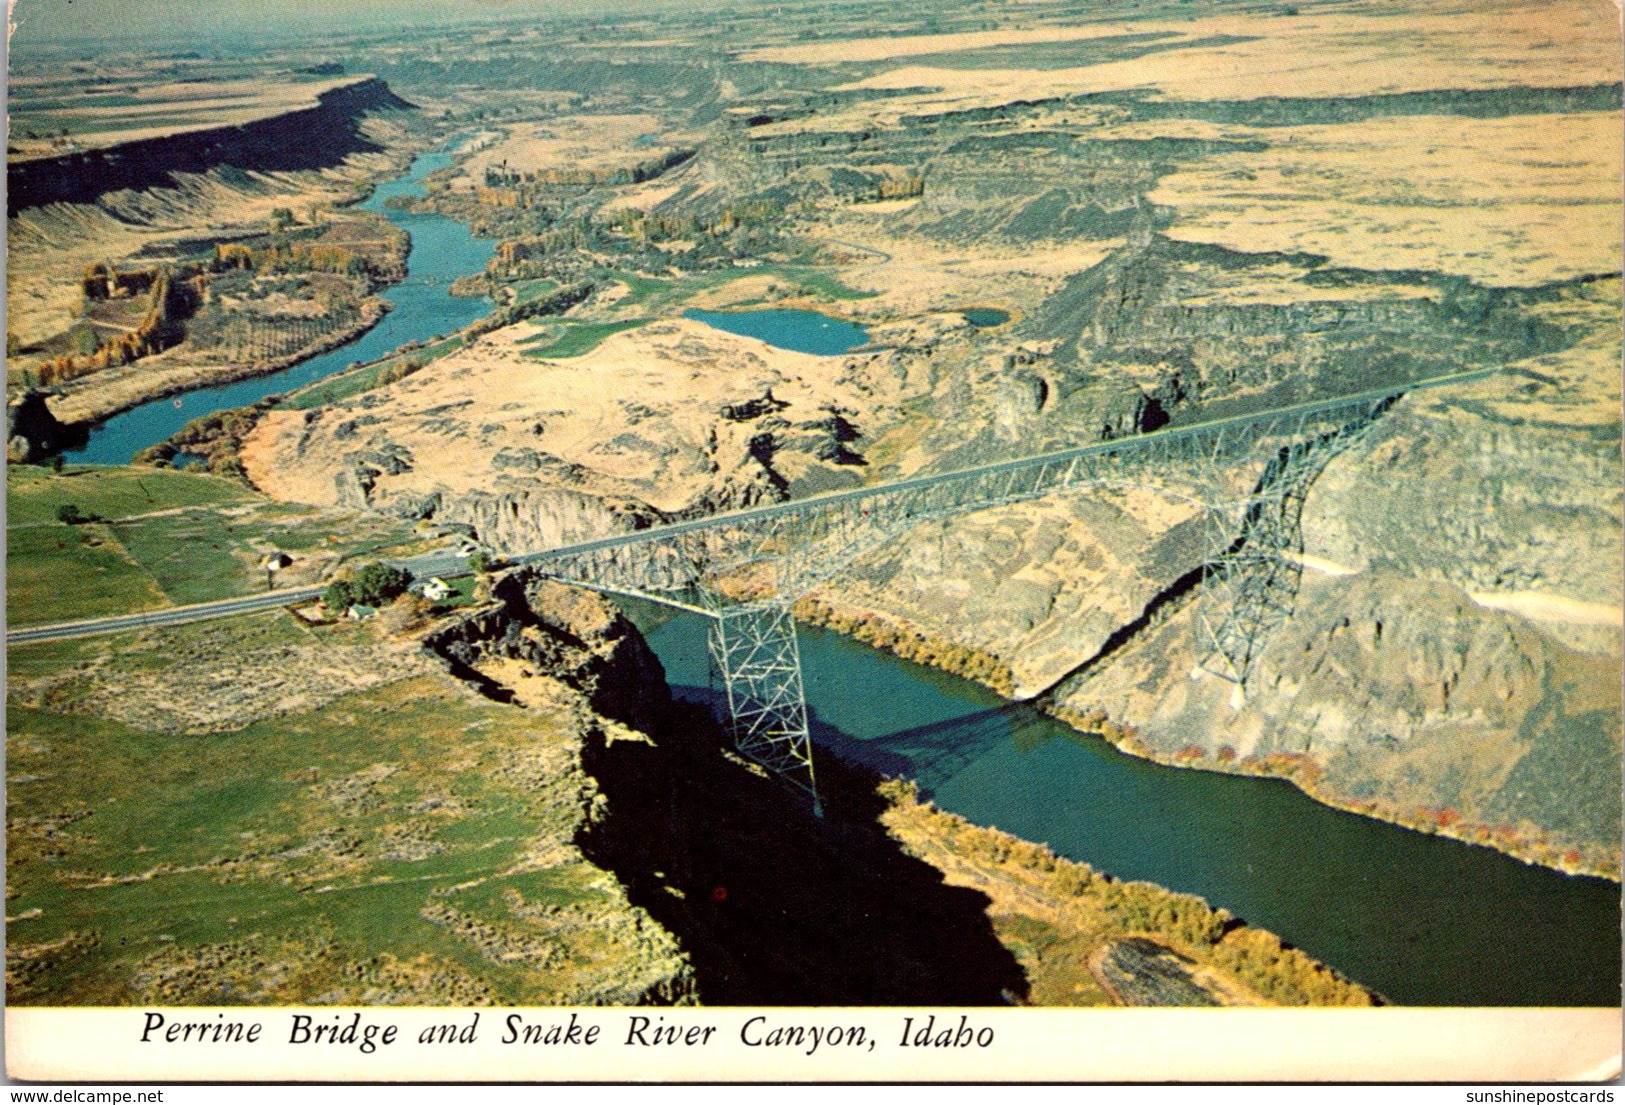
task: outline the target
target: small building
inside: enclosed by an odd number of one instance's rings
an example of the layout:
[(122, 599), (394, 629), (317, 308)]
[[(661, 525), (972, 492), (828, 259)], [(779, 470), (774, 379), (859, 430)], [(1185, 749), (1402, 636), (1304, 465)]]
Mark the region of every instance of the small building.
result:
[(423, 585), (421, 592), (424, 597), (431, 601), (443, 601), (456, 593), (454, 588), (438, 577), (433, 577)]
[(377, 609), (371, 605), (361, 604), (352, 604), (346, 613), (346, 617), (352, 620), (362, 620), (373, 616), (377, 614)]

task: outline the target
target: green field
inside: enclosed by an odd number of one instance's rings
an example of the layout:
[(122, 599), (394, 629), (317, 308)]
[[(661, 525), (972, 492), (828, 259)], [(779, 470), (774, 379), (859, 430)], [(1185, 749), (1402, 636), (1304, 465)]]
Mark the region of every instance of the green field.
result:
[(559, 285), (556, 281), (545, 278), (541, 278), (522, 282), (512, 285), (516, 296), (515, 304), (523, 304), (532, 302), (545, 296), (558, 289)]
[[(349, 557), (385, 554), (402, 548), (413, 536), (405, 524), (369, 515), (324, 513), (302, 505), (270, 503), (245, 487), (199, 472), (138, 468), (69, 469), (60, 475), (24, 466), (13, 466), (7, 487), (7, 622), (20, 626), (113, 615), (239, 596), (263, 589), (267, 582), (260, 565), (267, 550), (282, 549), (309, 566)], [(57, 519), (57, 509), (70, 504), (97, 522), (69, 525)]]
[(6, 588), (8, 625), (21, 625), (49, 623), (160, 608), (171, 604), (148, 572), (130, 560), (127, 552), (105, 525), (68, 526), (57, 521), (48, 525), (20, 527), (8, 530)]
[(612, 334), (646, 325), (651, 319), (639, 318), (605, 323), (574, 323), (556, 324), (543, 332), (521, 341), (525, 344), (540, 343), (526, 350), (526, 356), (541, 359), (555, 359), (579, 356), (591, 351)]
[[(584, 810), (570, 710), (521, 710), (472, 696), (445, 675), (414, 677), (226, 732), (150, 732), (100, 716), (88, 683), (70, 680), (48, 710), (10, 702), (8, 729), (8, 998), (22, 1004), (210, 1004), (410, 1001), (417, 1004), (556, 1003), (630, 998), (677, 962), (669, 938), (626, 902), (617, 883), (568, 848)], [(194, 657), (203, 648), (335, 647), (367, 638), (358, 626), (309, 631), (281, 615), (214, 624), (211, 639), (145, 641), (130, 634), (103, 642), (17, 650), (29, 679), (70, 667), (98, 647), (119, 670), (159, 680), (177, 652)]]
[(181, 507), (225, 505), (257, 501), (259, 496), (241, 485), (219, 477), (175, 470), (66, 466), (60, 475), (41, 467), (14, 465), (7, 470), (7, 530), (29, 523), (57, 524), (57, 508), (72, 502), (82, 513), (112, 520)]
[(412, 371), (463, 347), (462, 335), (453, 335), (436, 342), (402, 353), (394, 354), (374, 362), (335, 375), (295, 392), (287, 398), (284, 405), (293, 409), (310, 409), (329, 405), (353, 397), (400, 378)]
[[(571, 845), (586, 808), (570, 707), (523, 710), (482, 699), (452, 679), (389, 657), (416, 653), (410, 640), (390, 644), (383, 621), (310, 627), (282, 611), (234, 619), (8, 648), (8, 1000), (24, 1004), (380, 1003), (461, 1004), (631, 1001), (684, 971), (670, 937), (628, 904), (618, 883), (581, 858)], [(262, 550), (281, 547), (307, 568), (400, 548), (413, 534), (398, 522), (265, 501), (250, 490), (203, 473), (144, 469), (76, 469), (60, 474), (15, 466), (8, 489), (8, 616), (13, 625), (68, 620), (226, 597), (263, 587)], [(68, 503), (100, 520), (68, 526), (56, 514)], [(465, 578), (445, 607), (466, 604), (478, 581)]]

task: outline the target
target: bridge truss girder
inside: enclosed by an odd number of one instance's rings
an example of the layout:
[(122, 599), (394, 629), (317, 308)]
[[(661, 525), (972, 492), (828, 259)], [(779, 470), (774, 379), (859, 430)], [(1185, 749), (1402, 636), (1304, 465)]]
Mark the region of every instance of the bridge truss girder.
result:
[[(817, 799), (798, 647), (790, 605), (863, 555), (922, 523), (1083, 489), (1165, 488), (1165, 473), (1177, 470), (1182, 484), (1206, 485), (1210, 519), (1232, 519), (1212, 545), (1203, 588), (1213, 596), (1197, 619), (1202, 667), (1242, 685), (1269, 635), (1290, 615), (1301, 571), (1301, 510), (1308, 488), (1325, 464), (1352, 441), (1398, 393), (1374, 392), (1287, 409), (1123, 438), (1047, 455), (748, 509), (515, 557), (564, 582), (682, 607), (714, 619), (710, 650), (727, 689), (734, 738), (739, 752)], [(1264, 475), (1240, 504), (1220, 505), (1225, 473), (1247, 463), (1258, 463)]]

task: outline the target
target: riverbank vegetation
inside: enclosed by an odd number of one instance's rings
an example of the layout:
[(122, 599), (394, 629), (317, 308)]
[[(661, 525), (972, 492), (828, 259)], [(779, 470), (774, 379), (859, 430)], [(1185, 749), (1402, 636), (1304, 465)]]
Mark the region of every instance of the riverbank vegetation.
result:
[(1566, 840), (1554, 840), (1552, 834), (1528, 820), (1493, 822), (1465, 816), (1454, 807), (1417, 807), (1378, 797), (1352, 797), (1325, 783), (1325, 768), (1311, 756), (1299, 753), (1276, 752), (1265, 755), (1238, 755), (1235, 749), (1225, 744), (1212, 752), (1194, 743), (1172, 751), (1156, 748), (1144, 741), (1134, 727), (1114, 721), (1102, 710), (1081, 711), (1051, 702), (1045, 710), (1078, 731), (1100, 736), (1122, 752), (1166, 765), (1289, 781), (1309, 796), (1330, 807), (1392, 823), (1411, 830), (1497, 850), (1525, 861), (1572, 874), (1590, 875), (1618, 881), (1619, 864), (1617, 848), (1590, 845), (1582, 847)]
[[(1039, 1005), (1148, 1004), (1371, 1006), (1381, 999), (1266, 931), (1252, 928), (1197, 898), (1145, 883), (1123, 882), (1053, 854), (1047, 847), (971, 823), (920, 800), (913, 783), (889, 780), (879, 788), (889, 805), (882, 821), (910, 853), (942, 870), (951, 883), (971, 887), (989, 895), (989, 914), (1002, 940), (1016, 953), (1034, 986), (1031, 1001)], [(1137, 940), (1170, 953), (1158, 968), (1182, 973), (1186, 985), (1170, 997), (1157, 990), (1126, 988), (1102, 967), (1115, 946)]]
[[(311, 225), (297, 226), (287, 214), (269, 233), (220, 242), (183, 258), (153, 266), (125, 267), (100, 260), (88, 266), (79, 279), (81, 317), (60, 337), (36, 346), (16, 344), (8, 358), (8, 382), (15, 385), (64, 388), (68, 395), (99, 382), (107, 369), (126, 369), (121, 378), (151, 378), (160, 391), (176, 388), (170, 375), (143, 373), (138, 362), (168, 352), (167, 367), (193, 366), (193, 385), (272, 371), (353, 339), (382, 317), (383, 305), (370, 298), (376, 289), (404, 275), (408, 240), (404, 231), (366, 213), (311, 213)], [(98, 413), (112, 412), (105, 399), (97, 404)]]

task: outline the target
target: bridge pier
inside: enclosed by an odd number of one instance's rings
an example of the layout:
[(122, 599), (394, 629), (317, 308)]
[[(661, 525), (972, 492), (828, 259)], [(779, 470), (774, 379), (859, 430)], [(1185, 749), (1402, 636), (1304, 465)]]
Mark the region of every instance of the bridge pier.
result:
[(1370, 417), (1343, 425), (1333, 432), (1290, 442), (1270, 461), (1242, 515), (1238, 534), (1215, 533), (1202, 585), (1204, 609), (1198, 611), (1196, 626), (1200, 668), (1237, 686), (1239, 694), (1270, 637), (1293, 613), (1302, 573), (1302, 512), (1311, 486), (1332, 459), (1358, 441), (1371, 424)]
[(787, 602), (766, 602), (718, 610), (713, 619), (709, 648), (725, 685), (735, 747), (740, 753), (811, 797), (815, 814), (822, 814), (815, 778), (796, 627)]

